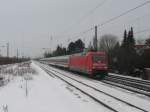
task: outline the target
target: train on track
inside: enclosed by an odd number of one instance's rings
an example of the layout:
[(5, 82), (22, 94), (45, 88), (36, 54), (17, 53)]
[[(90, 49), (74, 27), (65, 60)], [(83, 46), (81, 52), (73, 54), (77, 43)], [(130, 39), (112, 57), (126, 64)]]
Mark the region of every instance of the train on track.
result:
[(78, 72), (86, 74), (90, 77), (98, 77), (103, 78), (107, 75), (108, 69), (108, 64), (107, 57), (105, 52), (95, 51), (90, 51), (85, 53), (83, 52), (84, 53), (79, 53), (70, 55), (60, 56), (55, 57), (47, 58), (40, 59), (40, 62), (55, 66), (64, 68), (69, 69), (69, 70)]

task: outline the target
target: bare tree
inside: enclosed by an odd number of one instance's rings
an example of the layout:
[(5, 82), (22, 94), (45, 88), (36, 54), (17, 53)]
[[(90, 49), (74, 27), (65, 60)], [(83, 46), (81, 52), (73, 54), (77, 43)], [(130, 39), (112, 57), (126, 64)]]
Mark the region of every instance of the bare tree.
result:
[(99, 50), (102, 50), (106, 52), (107, 53), (113, 49), (117, 43), (118, 41), (117, 42), (117, 37), (111, 34), (108, 34), (104, 35), (100, 38), (99, 43)]
[(145, 42), (145, 40), (143, 39), (137, 39), (136, 44), (144, 44)]
[(94, 35), (93, 40), (93, 49), (96, 50), (97, 50), (97, 39)]
[(88, 44), (88, 49), (89, 51), (93, 50), (92, 42), (90, 40), (89, 46)]

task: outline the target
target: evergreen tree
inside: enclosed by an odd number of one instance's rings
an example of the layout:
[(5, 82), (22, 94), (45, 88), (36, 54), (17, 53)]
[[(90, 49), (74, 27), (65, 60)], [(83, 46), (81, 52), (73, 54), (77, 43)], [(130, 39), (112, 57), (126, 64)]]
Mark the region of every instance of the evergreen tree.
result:
[(70, 54), (75, 51), (75, 44), (76, 43), (72, 42), (70, 43), (69, 43), (67, 52), (69, 53), (67, 54)]
[(45, 52), (44, 55), (45, 58), (52, 57), (52, 54), (47, 52)]
[(62, 50), (63, 55), (66, 55), (67, 53), (67, 51), (65, 47), (63, 47)]
[(122, 46), (119, 51), (119, 58), (118, 56), (119, 64), (119, 68), (121, 72), (125, 72), (127, 74), (132, 74), (132, 71), (133, 73), (135, 67), (136, 67), (137, 56), (134, 46), (135, 48), (135, 43), (133, 31), (133, 30), (132, 26), (128, 33), (127, 38), (126, 35), (126, 30), (124, 33), (124, 39), (121, 46)]
[(81, 39), (78, 39), (77, 41), (69, 43), (68, 48), (68, 54), (76, 53), (81, 52), (84, 50), (85, 46), (85, 45)]
[(135, 45), (135, 41), (133, 32), (133, 28), (131, 26), (130, 34), (128, 38), (129, 38), (129, 43), (133, 48)]
[(59, 45), (58, 45), (55, 51), (53, 51), (53, 56), (59, 56), (66, 55), (66, 48)]
[(85, 47), (85, 45), (81, 39), (77, 39), (79, 40), (75, 41), (75, 45), (76, 51), (83, 51), (83, 50)]
[(127, 31), (125, 29), (124, 34), (124, 38), (123, 39), (122, 46), (126, 46), (127, 42)]
[(127, 46), (125, 47), (129, 47), (130, 43), (131, 31), (128, 31), (127, 39), (126, 43), (127, 41)]

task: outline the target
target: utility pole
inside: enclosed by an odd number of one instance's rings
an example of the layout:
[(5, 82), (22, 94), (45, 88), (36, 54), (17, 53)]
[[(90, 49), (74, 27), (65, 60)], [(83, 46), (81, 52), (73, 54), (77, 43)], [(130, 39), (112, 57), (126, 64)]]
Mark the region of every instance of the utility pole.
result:
[(25, 79), (26, 83), (26, 98), (28, 95), (28, 90), (27, 79)]
[(93, 44), (94, 50), (96, 50), (97, 52), (98, 47), (97, 42), (98, 44), (97, 39), (97, 26), (95, 26), (95, 35), (93, 40)]
[[(2, 48), (7, 47), (3, 45), (1, 46), (0, 47)], [(2, 51), (0, 48), (0, 56), (2, 56), (1, 52), (2, 54), (1, 50)]]
[(9, 43), (6, 44), (7, 48), (7, 57), (9, 57)]
[(17, 60), (19, 56), (18, 48), (17, 49)]
[(53, 40), (53, 36), (51, 34), (50, 41), (50, 54), (52, 51), (52, 46)]

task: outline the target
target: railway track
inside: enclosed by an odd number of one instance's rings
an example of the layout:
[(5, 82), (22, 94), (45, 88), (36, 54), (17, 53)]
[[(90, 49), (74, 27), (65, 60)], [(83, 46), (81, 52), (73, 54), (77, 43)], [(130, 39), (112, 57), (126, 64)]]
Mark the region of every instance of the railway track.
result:
[(128, 90), (131, 91), (141, 94), (145, 95), (149, 97), (150, 97), (150, 81), (148, 81), (132, 78), (122, 76), (110, 74), (103, 80), (102, 81), (102, 82), (115, 86), (123, 88)]
[[(80, 80), (78, 80), (74, 77), (69, 76), (63, 73), (51, 68), (50, 66), (50, 68), (38, 63), (39, 66), (49, 74), (51, 75), (49, 76), (56, 77), (62, 80), (68, 84), (72, 86), (83, 93), (84, 94), (85, 94), (94, 100), (98, 103), (99, 103), (107, 108), (112, 111), (117, 112), (124, 112), (122, 111), (126, 112), (127, 110), (125, 109), (128, 109), (130, 111), (140, 111), (147, 112), (149, 111), (144, 108), (141, 108), (128, 102), (111, 95), (112, 94), (109, 94), (96, 88), (96, 87), (91, 86), (89, 83), (86, 83)], [(103, 99), (104, 97), (108, 97), (108, 101), (107, 99)], [(122, 106), (120, 107), (119, 105), (121, 104)], [(115, 106), (118, 105), (118, 107)]]
[(124, 76), (113, 74), (109, 74), (109, 77), (117, 79), (120, 78), (118, 79), (123, 79), (129, 81), (138, 83), (146, 85), (149, 85), (150, 87), (150, 81), (146, 80), (139, 79), (126, 76)]
[[(109, 74), (106, 78), (102, 80), (96, 79), (97, 80), (98, 80), (106, 84), (117, 87), (133, 92), (140, 95), (144, 95), (150, 97), (150, 81), (143, 80), (135, 78), (131, 78), (126, 76), (123, 76), (115, 74), (114, 75), (111, 73), (109, 73)], [(72, 74), (79, 75), (79, 74), (69, 72), (69, 71), (65, 69), (65, 71), (66, 71)]]
[[(137, 93), (141, 95), (144, 95), (150, 97), (150, 81), (142, 80), (136, 78), (132, 78), (124, 76), (118, 75), (117, 74), (113, 75), (114, 74), (110, 73), (109, 74), (106, 78), (102, 80), (96, 79), (97, 80), (98, 80), (106, 84), (107, 84), (117, 87), (133, 92), (137, 94)], [(74, 73), (76, 74), (74, 75), (80, 75), (78, 74)], [(73, 72), (72, 74), (74, 74)]]

